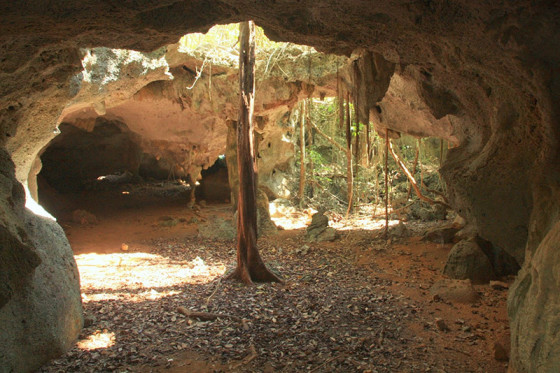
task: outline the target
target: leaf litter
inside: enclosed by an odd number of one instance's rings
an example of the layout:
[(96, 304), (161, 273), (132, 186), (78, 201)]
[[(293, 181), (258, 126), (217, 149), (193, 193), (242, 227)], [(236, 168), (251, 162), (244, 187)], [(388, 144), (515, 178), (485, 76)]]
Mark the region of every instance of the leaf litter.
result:
[[(493, 330), (483, 323), (466, 327), (464, 319), (453, 329), (453, 315), (446, 315), (451, 332), (438, 329), (434, 316), (453, 309), (455, 305), (439, 303), (423, 295), (432, 282), (433, 272), (417, 266), (427, 255), (402, 249), (388, 248), (385, 241), (372, 239), (371, 231), (357, 231), (331, 243), (306, 243), (301, 231), (282, 231), (276, 236), (260, 238), (259, 248), (267, 265), (286, 279), (285, 284), (260, 284), (248, 286), (224, 280), (224, 274), (235, 265), (234, 242), (199, 238), (169, 239), (153, 239), (143, 244), (151, 248), (149, 255), (136, 251), (133, 246), (120, 256), (113, 254), (97, 265), (92, 257), (76, 255), (81, 274), (85, 317), (85, 325), (77, 345), (63, 356), (42, 368), (41, 372), (161, 372), (165, 371), (214, 372), (244, 371), (259, 372), (454, 372), (505, 371), (505, 365), (488, 365), (491, 360), (481, 344)], [(482, 288), (488, 303), (470, 306), (467, 311), (487, 319), (483, 312), (476, 314), (478, 307), (503, 305), (505, 294)], [(464, 354), (469, 348), (484, 356), (484, 360), (474, 361)], [(212, 314), (208, 319), (184, 316), (189, 313)], [(406, 268), (398, 265), (403, 258), (414, 264)]]

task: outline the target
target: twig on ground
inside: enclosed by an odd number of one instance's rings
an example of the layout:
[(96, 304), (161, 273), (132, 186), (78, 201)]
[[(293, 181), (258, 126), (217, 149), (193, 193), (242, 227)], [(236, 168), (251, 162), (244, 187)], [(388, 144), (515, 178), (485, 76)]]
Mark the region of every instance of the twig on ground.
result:
[(318, 371), (327, 365), (327, 364), (340, 357), (342, 357), (345, 355), (341, 355), (339, 356), (335, 356), (325, 361), (324, 363), (310, 371), (310, 373), (316, 372)]
[(463, 354), (467, 356), (471, 356), (470, 354), (464, 351), (462, 351), (458, 349), (452, 348), (454, 347), (444, 346), (444, 349), (453, 351)]
[(216, 286), (214, 290), (211, 294), (206, 300), (206, 308), (208, 308), (211, 298), (215, 295), (221, 283), (222, 277), (220, 277)]
[(255, 348), (253, 344), (251, 344), (250, 347), (250, 354), (238, 363), (229, 367), (231, 368), (229, 369), (234, 370), (244, 365), (246, 365), (248, 364), (255, 359), (258, 355)]

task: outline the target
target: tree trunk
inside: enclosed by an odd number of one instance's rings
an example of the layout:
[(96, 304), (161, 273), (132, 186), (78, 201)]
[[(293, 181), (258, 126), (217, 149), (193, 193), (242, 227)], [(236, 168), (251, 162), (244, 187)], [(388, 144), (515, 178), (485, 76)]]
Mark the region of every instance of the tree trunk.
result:
[(359, 94), (361, 82), (359, 70), (358, 61), (353, 61), (353, 68), (354, 76), (353, 80), (354, 86), (353, 98), (354, 106), (354, 119), (356, 124), (355, 139), (355, 146), (354, 151), (355, 155), (354, 164), (354, 176), (358, 176), (358, 167), (360, 163), (360, 132), (361, 134), (360, 127), (361, 116), (360, 113), (360, 106), (361, 104)]
[(352, 136), (351, 129), (350, 110), (350, 106), (349, 93), (347, 93), (346, 98), (346, 129), (347, 151), (346, 155), (347, 157), (347, 185), (348, 193), (347, 197), (348, 201), (348, 208), (346, 214), (347, 218), (352, 211), (353, 209), (353, 171), (352, 156), (353, 158), (352, 149)]
[[(304, 100), (305, 103), (304, 106), (305, 107), (304, 114), (306, 116), (305, 120), (308, 139), (309, 145), (310, 150), (314, 144), (314, 135), (311, 117), (310, 113), (312, 108), (312, 102), (309, 97)], [(314, 178), (314, 168), (313, 157), (308, 157), (307, 171), (312, 181)], [(314, 198), (314, 183), (310, 183), (310, 196)]]
[[(421, 140), (419, 139), (418, 138), (416, 145), (415, 156), (413, 165), (413, 169), (412, 173), (413, 177), (416, 173), (419, 155), (420, 144), (419, 146)], [(412, 190), (412, 185), (410, 185), (408, 190), (406, 200), (408, 201), (410, 198)]]
[(385, 238), (388, 238), (388, 220), (389, 222), (388, 209), (389, 192), (388, 185), (388, 167), (389, 145), (389, 132), (387, 127), (385, 133), (385, 161), (384, 165), (385, 181)]
[(305, 160), (306, 156), (305, 152), (305, 116), (306, 102), (304, 99), (301, 104), (300, 117), (300, 172), (299, 189), (298, 196), (300, 203), (300, 208), (303, 208), (303, 204), (305, 187), (306, 176), (305, 172)]
[(237, 159), (240, 185), (238, 199), (237, 236), (237, 267), (230, 277), (241, 281), (250, 285), (254, 282), (270, 282), (274, 281), (281, 282), (279, 278), (269, 271), (260, 257), (257, 247), (257, 223), (256, 190), (257, 166), (254, 151), (253, 124), (252, 120), (254, 103), (255, 82), (254, 78), (255, 62), (255, 34), (253, 21), (240, 23), (240, 61), (239, 65), (240, 83), (240, 98), (239, 119), (237, 129)]

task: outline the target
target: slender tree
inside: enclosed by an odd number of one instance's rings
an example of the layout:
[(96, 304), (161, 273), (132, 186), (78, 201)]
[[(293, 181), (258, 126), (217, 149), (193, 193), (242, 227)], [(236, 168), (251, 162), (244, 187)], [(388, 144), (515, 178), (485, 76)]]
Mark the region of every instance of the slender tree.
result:
[(230, 277), (248, 284), (255, 282), (282, 282), (279, 278), (267, 269), (257, 249), (257, 209), (256, 205), (257, 165), (254, 150), (253, 125), (252, 121), (254, 104), (255, 81), (254, 77), (255, 67), (255, 30), (253, 22), (249, 21), (240, 23), (240, 56), (239, 65), (240, 99), (239, 117), (237, 129), (237, 157), (239, 177), (239, 183), (237, 229), (237, 267)]
[(388, 184), (389, 180), (388, 175), (388, 168), (389, 146), (389, 131), (387, 127), (385, 130), (385, 157), (384, 161), (385, 193), (385, 238), (388, 238), (388, 226), (389, 218), (388, 211), (389, 191)]
[(341, 120), (345, 118), (346, 130), (347, 154), (347, 183), (348, 195), (347, 193), (348, 205), (346, 214), (347, 218), (353, 210), (353, 185), (354, 181), (352, 155), (352, 136), (351, 129), (350, 106), (350, 101), (349, 94), (347, 91), (346, 98), (346, 107), (345, 116), (341, 115)]
[(300, 208), (303, 208), (304, 202), (304, 195), (306, 179), (306, 171), (305, 167), (306, 157), (305, 136), (306, 104), (306, 100), (303, 100), (300, 106), (300, 175), (299, 186), (298, 197), (300, 201)]
[(354, 113), (354, 119), (356, 123), (355, 138), (355, 145), (354, 152), (355, 156), (354, 163), (354, 177), (357, 177), (358, 173), (358, 166), (360, 162), (361, 151), (360, 144), (360, 139), (361, 131), (360, 127), (361, 119), (360, 111), (361, 107), (361, 97), (359, 96), (361, 87), (359, 86), (362, 84), (358, 62), (360, 61), (357, 60), (352, 62), (353, 74), (353, 83), (354, 87), (353, 91)]

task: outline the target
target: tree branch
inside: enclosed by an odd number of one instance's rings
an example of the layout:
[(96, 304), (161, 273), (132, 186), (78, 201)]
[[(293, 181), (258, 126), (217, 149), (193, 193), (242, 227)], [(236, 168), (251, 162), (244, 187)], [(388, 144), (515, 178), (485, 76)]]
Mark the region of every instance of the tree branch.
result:
[(452, 207), (446, 203), (440, 201), (434, 200), (428, 197), (423, 195), (420, 190), (414, 177), (406, 167), (404, 163), (400, 159), (395, 152), (392, 145), (392, 143), (389, 139), (388, 143), (390, 152), (394, 159), (399, 166), (406, 175), (411, 183), (412, 187), (413, 187), (418, 198), (422, 200), (431, 204), (438, 204), (443, 206), (449, 209), (452, 209)]
[(326, 134), (321, 130), (312, 122), (310, 122), (312, 126), (317, 132), (320, 135), (328, 141), (335, 146), (341, 151), (346, 154), (348, 153), (348, 150), (341, 145), (339, 144), (332, 138)]

